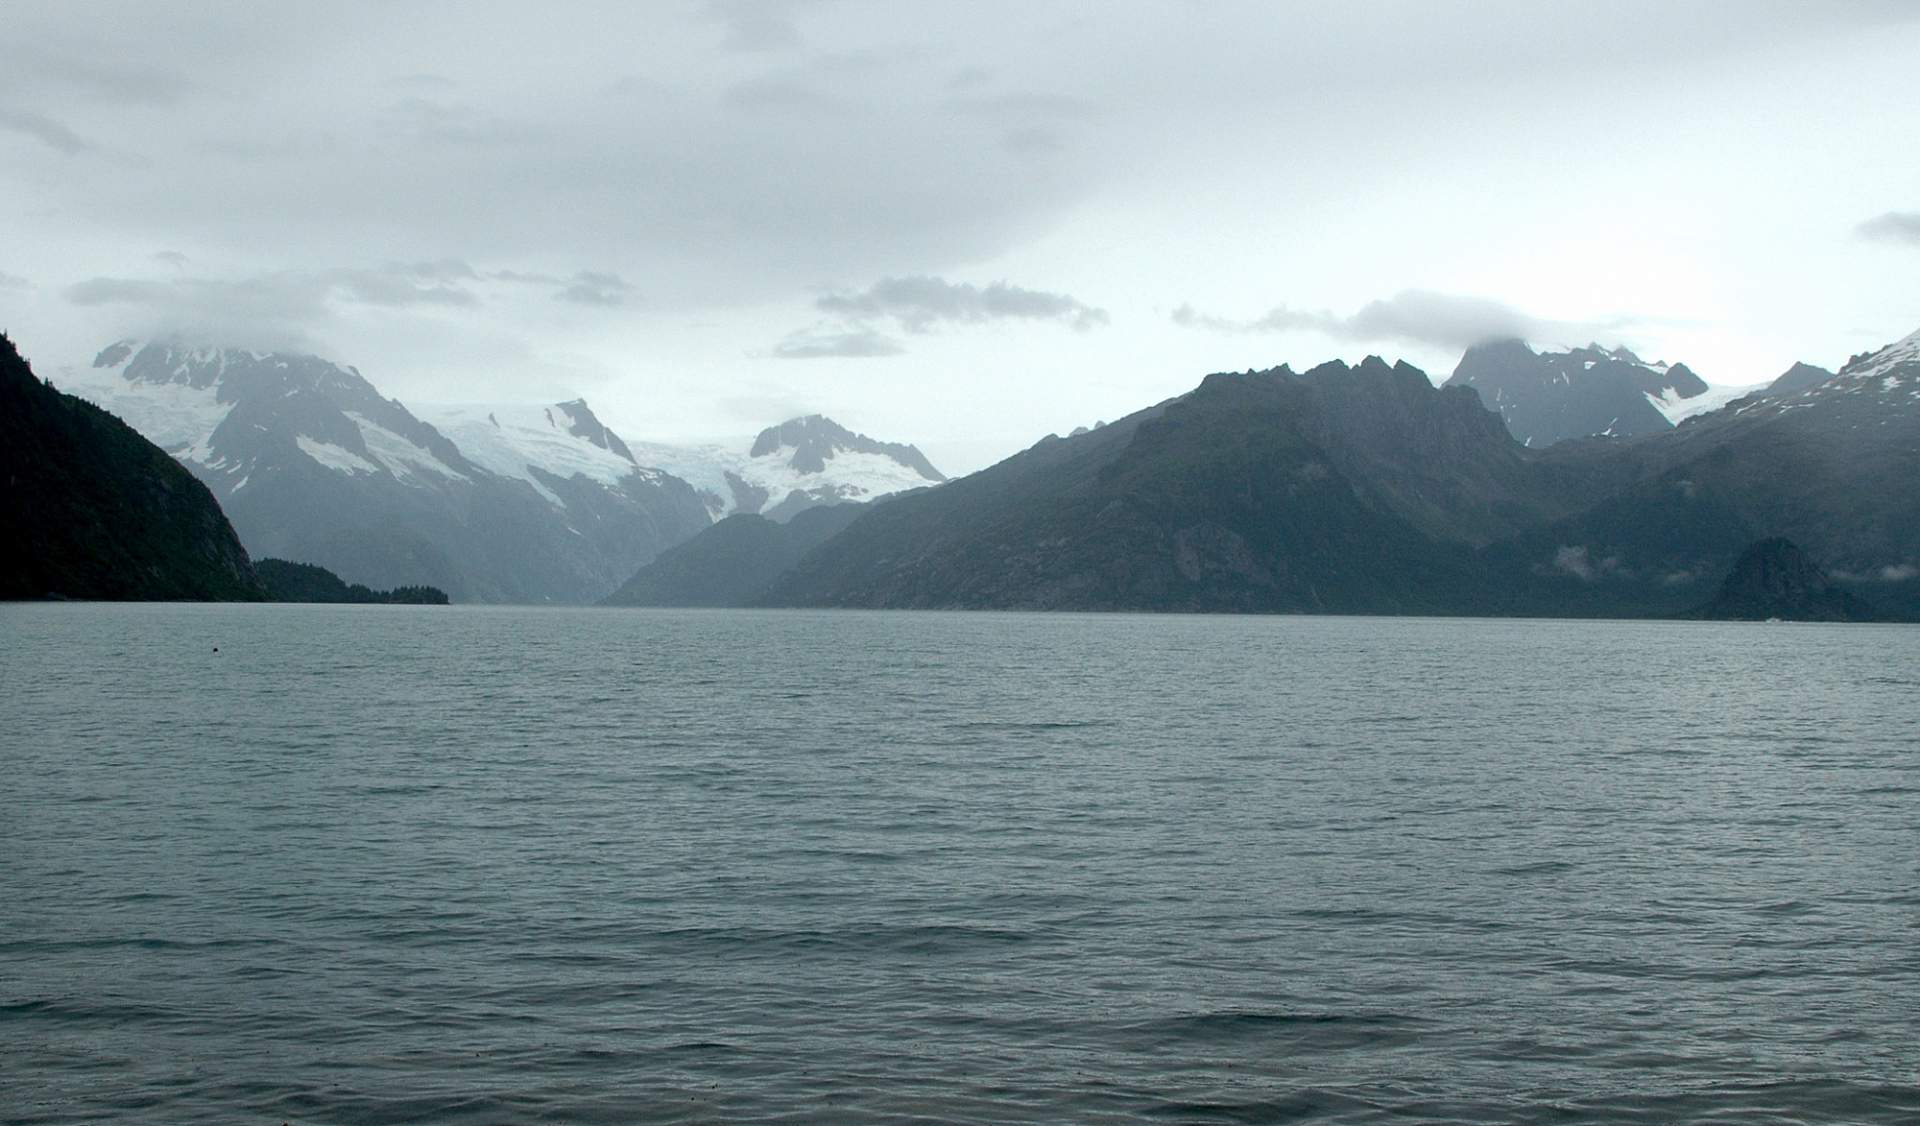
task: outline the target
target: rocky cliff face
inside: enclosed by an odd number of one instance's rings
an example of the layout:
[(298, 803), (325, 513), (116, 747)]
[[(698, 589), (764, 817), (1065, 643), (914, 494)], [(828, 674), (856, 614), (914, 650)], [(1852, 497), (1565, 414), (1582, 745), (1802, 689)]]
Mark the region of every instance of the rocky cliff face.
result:
[(1644, 361), (1627, 349), (1604, 349), (1597, 345), (1560, 352), (1536, 353), (1520, 340), (1501, 340), (1469, 348), (1446, 385), (1474, 388), (1487, 408), (1499, 414), (1516, 440), (1535, 449), (1570, 439), (1596, 435), (1627, 437), (1664, 431), (1674, 424), (1662, 408), (1707, 393), (1708, 385), (1683, 364), (1669, 365)]

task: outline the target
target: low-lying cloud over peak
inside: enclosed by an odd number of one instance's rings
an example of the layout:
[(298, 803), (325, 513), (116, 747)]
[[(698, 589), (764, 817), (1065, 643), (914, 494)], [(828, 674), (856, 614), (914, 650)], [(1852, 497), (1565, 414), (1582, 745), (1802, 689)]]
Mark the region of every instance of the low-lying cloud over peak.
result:
[(1082, 332), (1109, 323), (1108, 313), (1066, 294), (1028, 289), (999, 281), (980, 288), (970, 283), (955, 283), (936, 276), (885, 277), (863, 292), (823, 296), (815, 302), (818, 309), (856, 321), (890, 318), (910, 333), (926, 333), (943, 324), (976, 324), (1009, 319), (1052, 321)]
[(827, 294), (816, 299), (815, 307), (833, 318), (832, 322), (792, 333), (767, 354), (788, 359), (884, 357), (901, 354), (906, 348), (874, 326), (888, 321), (909, 334), (925, 335), (943, 326), (972, 325), (1011, 320), (1058, 323), (1080, 333), (1110, 323), (1107, 312), (1066, 294), (1029, 289), (999, 281), (984, 286), (952, 282), (936, 276), (917, 275), (883, 278), (863, 291)]
[(869, 329), (816, 329), (794, 332), (772, 349), (771, 356), (784, 359), (859, 358), (883, 357), (902, 354), (906, 351), (898, 341)]
[(1231, 333), (1275, 333), (1310, 330), (1343, 342), (1388, 342), (1458, 349), (1495, 339), (1516, 338), (1534, 341), (1583, 338), (1621, 326), (1619, 319), (1599, 325), (1543, 320), (1491, 299), (1407, 289), (1387, 299), (1371, 301), (1350, 315), (1277, 306), (1257, 318), (1241, 320), (1206, 314), (1185, 303), (1174, 310), (1170, 318), (1179, 326)]

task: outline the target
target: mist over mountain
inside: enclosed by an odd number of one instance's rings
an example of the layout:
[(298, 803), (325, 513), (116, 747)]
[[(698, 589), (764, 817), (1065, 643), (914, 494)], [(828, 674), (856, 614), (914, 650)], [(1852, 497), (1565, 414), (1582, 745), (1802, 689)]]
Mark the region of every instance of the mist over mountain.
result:
[(0, 335), (0, 478), (7, 492), (0, 510), (0, 599), (34, 598), (256, 600), (266, 592), (237, 536), (207, 488), (173, 459), (112, 414), (41, 382), (7, 336)]

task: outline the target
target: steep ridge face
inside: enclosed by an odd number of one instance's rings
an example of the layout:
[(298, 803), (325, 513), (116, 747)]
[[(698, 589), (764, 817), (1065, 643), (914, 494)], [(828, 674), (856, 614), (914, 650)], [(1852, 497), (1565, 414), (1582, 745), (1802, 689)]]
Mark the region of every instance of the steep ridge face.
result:
[(1625, 437), (1662, 432), (1687, 413), (1682, 404), (1709, 393), (1709, 386), (1684, 365), (1643, 361), (1626, 348), (1607, 350), (1596, 344), (1563, 352), (1537, 353), (1519, 339), (1506, 339), (1473, 346), (1468, 349), (1445, 386), (1473, 388), (1488, 408), (1498, 413), (1515, 439), (1530, 448), (1540, 448), (1569, 439), (1595, 435)]
[(780, 522), (814, 506), (867, 501), (909, 490), (940, 484), (946, 479), (914, 445), (878, 441), (852, 431), (818, 414), (794, 419), (761, 431), (746, 453), (717, 446), (686, 447), (661, 444), (638, 444), (639, 457), (695, 484), (715, 520), (734, 514), (758, 514)]
[[(475, 441), (476, 458), (396, 400), (384, 398), (358, 371), (307, 355), (187, 347), (163, 341), (139, 345), (126, 341), (102, 351), (89, 370), (66, 374), (78, 393), (117, 412), (194, 471), (220, 499), (245, 543), (257, 554), (322, 565), (348, 581), (378, 588), (425, 585), (440, 587), (458, 601), (581, 602), (601, 597), (659, 551), (696, 533), (709, 522), (693, 489), (663, 473), (640, 469), (580, 402), (552, 408), (554, 446), (524, 458), (498, 444)], [(604, 472), (609, 458), (625, 472)]]
[[(998, 466), (931, 491), (882, 502), (808, 556), (770, 589), (765, 602), (783, 605), (1228, 611), (1427, 612), (1475, 604), (1481, 596), (1471, 551), (1485, 537), (1569, 509), (1578, 499), (1558, 483), (1579, 474), (1530, 474), (1523, 450), (1463, 391), (1437, 391), (1417, 369), (1370, 359), (1355, 369), (1335, 362), (1301, 375), (1287, 369), (1211, 376), (1187, 395), (1071, 439), (1050, 438)], [(1465, 470), (1450, 482), (1442, 458)]]
[(112, 414), (41, 382), (7, 337), (0, 335), (0, 479), (6, 486), (0, 507), (0, 599), (47, 597), (141, 600), (258, 600), (266, 594), (240, 541), (208, 489), (172, 458)]
[(1793, 394), (1810, 389), (1835, 377), (1835, 372), (1802, 362), (1796, 362), (1787, 371), (1767, 385), (1761, 393), (1767, 396), (1776, 396)]

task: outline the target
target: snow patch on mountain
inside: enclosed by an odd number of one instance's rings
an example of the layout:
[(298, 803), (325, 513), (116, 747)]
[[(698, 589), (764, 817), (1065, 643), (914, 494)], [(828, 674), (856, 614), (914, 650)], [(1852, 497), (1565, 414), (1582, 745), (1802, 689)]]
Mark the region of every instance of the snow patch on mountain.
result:
[[(233, 403), (220, 401), (217, 388), (211, 381), (197, 386), (186, 382), (158, 383), (128, 380), (122, 372), (133, 351), (129, 350), (108, 365), (93, 367), (62, 366), (53, 378), (59, 389), (86, 400), (118, 416), (153, 443), (181, 460), (208, 460), (207, 440), (233, 409)], [(115, 353), (121, 344), (101, 354), (105, 357)]]
[(541, 479), (542, 473), (563, 479), (579, 476), (615, 489), (631, 476), (647, 482), (659, 479), (659, 470), (643, 466), (621, 452), (629, 448), (609, 431), (599, 430), (610, 442), (604, 447), (581, 433), (580, 418), (592, 419), (583, 402), (545, 406), (521, 404), (427, 404), (418, 408), (418, 415), (450, 439), (472, 462), (497, 475), (525, 480), (552, 503), (562, 503)]
[(348, 411), (345, 416), (359, 428), (362, 439), (373, 459), (402, 483), (420, 485), (429, 483), (428, 478), (450, 479), (464, 481), (469, 480), (467, 475), (445, 464), (431, 452), (407, 438), (372, 421), (356, 412)]
[(1857, 358), (1841, 370), (1839, 378), (1866, 380), (1883, 374), (1903, 365), (1920, 362), (1920, 330), (1875, 352)]
[[(346, 448), (301, 435), (294, 439), (299, 449), (310, 458), (324, 467), (353, 475), (362, 474), (369, 475), (381, 472), (384, 467), (376, 464)], [(213, 468), (225, 468), (216, 464)]]
[(1672, 424), (1677, 425), (1688, 418), (1718, 410), (1736, 401), (1763, 390), (1765, 384), (1733, 386), (1709, 385), (1707, 390), (1688, 398), (1682, 398), (1674, 387), (1663, 388), (1658, 394), (1648, 393), (1647, 398)]
[[(747, 451), (716, 445), (685, 446), (654, 443), (632, 443), (633, 456), (693, 484), (716, 521), (734, 513), (758, 513), (782, 520), (808, 507), (824, 503), (862, 502), (945, 480), (911, 447), (877, 442), (843, 431), (828, 420), (818, 420), (847, 438), (839, 441), (777, 441), (781, 430), (810, 420), (796, 420), (764, 431)], [(870, 448), (849, 448), (858, 442)]]

